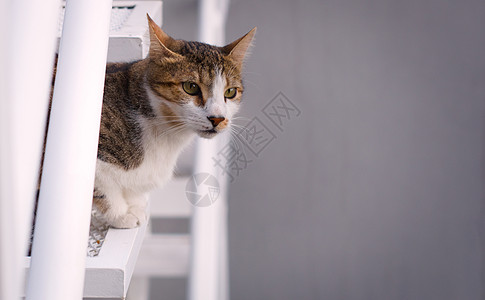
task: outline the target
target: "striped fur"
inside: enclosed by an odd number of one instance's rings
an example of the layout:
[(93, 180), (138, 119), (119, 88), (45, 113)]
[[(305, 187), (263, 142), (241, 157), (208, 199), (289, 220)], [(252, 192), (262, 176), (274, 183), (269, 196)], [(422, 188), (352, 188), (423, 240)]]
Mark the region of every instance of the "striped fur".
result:
[[(224, 47), (217, 47), (201, 43), (173, 39), (166, 34), (148, 17), (150, 32), (150, 49), (148, 58), (139, 61), (124, 63), (108, 64), (106, 74), (96, 172), (95, 191), (93, 198), (94, 205), (110, 225), (119, 228), (134, 228), (146, 219), (146, 195), (152, 189), (165, 183), (172, 175), (174, 165), (179, 154), (195, 135), (209, 139), (230, 126), (231, 119), (238, 110), (243, 90), (241, 71), (245, 54), (252, 41), (255, 29), (236, 41)], [(183, 88), (183, 82), (195, 82), (200, 88), (200, 94), (190, 96)], [(237, 95), (232, 99), (225, 99), (224, 94), (227, 88), (237, 88)], [(216, 117), (217, 125), (211, 121), (209, 117)]]

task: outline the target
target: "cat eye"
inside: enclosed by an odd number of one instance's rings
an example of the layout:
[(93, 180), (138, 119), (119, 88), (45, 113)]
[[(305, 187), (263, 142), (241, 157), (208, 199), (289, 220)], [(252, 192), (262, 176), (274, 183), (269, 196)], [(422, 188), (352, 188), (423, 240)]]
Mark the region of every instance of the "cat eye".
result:
[(227, 99), (231, 99), (235, 97), (237, 93), (237, 89), (235, 88), (230, 88), (225, 91), (224, 96)]
[(189, 82), (183, 82), (182, 85), (184, 91), (188, 94), (193, 96), (196, 95), (200, 94), (200, 88), (196, 83), (188, 81)]

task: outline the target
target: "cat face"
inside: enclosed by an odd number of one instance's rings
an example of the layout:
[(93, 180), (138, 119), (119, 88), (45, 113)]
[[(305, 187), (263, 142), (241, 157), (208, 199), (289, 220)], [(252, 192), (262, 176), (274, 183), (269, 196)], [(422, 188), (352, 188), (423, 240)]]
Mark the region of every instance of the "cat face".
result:
[(243, 92), (243, 87), (241, 75), (242, 63), (255, 33), (255, 29), (236, 41), (224, 47), (217, 47), (197, 42), (190, 42), (173, 39), (167, 35), (149, 18), (150, 35), (151, 41), (147, 71), (147, 83), (150, 91), (154, 96), (151, 101), (156, 115), (161, 118), (173, 128), (188, 128), (205, 138), (210, 138), (229, 127), (233, 117), (238, 110)]

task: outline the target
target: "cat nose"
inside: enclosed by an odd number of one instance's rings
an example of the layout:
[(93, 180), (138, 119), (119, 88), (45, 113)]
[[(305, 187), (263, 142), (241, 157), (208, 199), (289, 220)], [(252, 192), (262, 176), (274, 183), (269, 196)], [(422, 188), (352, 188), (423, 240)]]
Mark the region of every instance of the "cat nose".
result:
[(214, 128), (218, 126), (218, 124), (225, 120), (225, 118), (221, 116), (222, 117), (211, 116), (207, 117), (209, 121), (210, 121)]

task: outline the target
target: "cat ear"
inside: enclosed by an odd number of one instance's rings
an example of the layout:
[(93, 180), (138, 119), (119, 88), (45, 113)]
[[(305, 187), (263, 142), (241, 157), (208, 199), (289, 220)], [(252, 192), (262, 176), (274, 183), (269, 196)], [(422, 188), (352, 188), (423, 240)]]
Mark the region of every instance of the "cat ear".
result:
[(257, 29), (255, 26), (252, 30), (242, 37), (231, 43), (223, 47), (222, 48), (222, 52), (227, 56), (233, 59), (241, 66), (244, 60), (244, 59), (248, 52), (248, 49), (251, 45), (255, 34)]
[(149, 54), (151, 57), (156, 56), (160, 56), (167, 58), (176, 58), (182, 56), (170, 50), (169, 47), (170, 47), (177, 42), (168, 35), (152, 20), (147, 13), (148, 25), (149, 23), (150, 41), (150, 45)]

